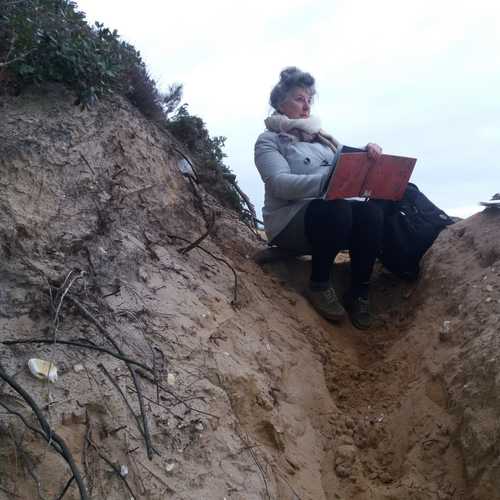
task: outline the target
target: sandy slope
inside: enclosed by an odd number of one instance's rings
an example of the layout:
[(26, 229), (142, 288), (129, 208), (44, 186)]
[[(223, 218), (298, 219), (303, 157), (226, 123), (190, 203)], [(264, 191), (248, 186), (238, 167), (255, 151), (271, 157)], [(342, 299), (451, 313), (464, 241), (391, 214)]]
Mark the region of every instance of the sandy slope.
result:
[[(374, 278), (374, 305), (382, 324), (372, 332), (358, 332), (346, 323), (337, 327), (319, 318), (300, 295), (308, 274), (308, 260), (292, 260), (260, 268), (250, 259), (260, 244), (245, 226), (201, 191), (204, 206), (217, 211), (217, 224), (201, 245), (211, 256), (197, 248), (183, 255), (179, 250), (206, 230), (197, 197), (178, 170), (171, 141), (118, 98), (83, 114), (71, 105), (71, 97), (56, 86), (41, 93), (1, 99), (0, 150), (0, 327), (3, 339), (54, 338), (54, 310), (60, 305), (56, 339), (84, 339), (114, 349), (71, 298), (84, 305), (127, 355), (153, 369), (162, 388), (139, 376), (155, 454), (149, 461), (137, 422), (107, 374), (118, 384), (135, 414), (139, 412), (138, 397), (125, 363), (108, 354), (61, 344), (2, 346), (0, 357), (4, 369), (31, 393), (56, 431), (67, 441), (93, 498), (244, 499), (499, 499), (499, 360), (500, 214), (485, 211), (444, 231), (426, 258), (423, 276), (417, 285), (402, 284), (380, 269)], [(44, 498), (56, 498), (70, 476), (64, 462), (14, 417), (0, 414), (0, 498), (9, 498), (8, 491), (22, 498), (37, 498), (37, 482)], [(50, 387), (30, 377), (24, 364), (32, 356), (54, 359), (60, 370), (59, 381)], [(0, 401), (27, 416), (29, 412), (4, 384)], [(339, 289), (345, 288), (348, 262), (342, 257), (334, 269)], [(127, 487), (108, 463), (128, 466)], [(237, 300), (233, 305), (234, 279), (228, 264), (238, 273)], [(80, 498), (74, 484), (64, 498)]]

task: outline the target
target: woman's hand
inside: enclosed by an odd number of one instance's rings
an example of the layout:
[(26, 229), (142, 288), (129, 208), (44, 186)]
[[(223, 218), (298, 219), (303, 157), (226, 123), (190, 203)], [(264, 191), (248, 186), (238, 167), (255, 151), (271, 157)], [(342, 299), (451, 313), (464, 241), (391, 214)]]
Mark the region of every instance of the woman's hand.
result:
[(369, 158), (373, 160), (378, 160), (382, 153), (382, 148), (378, 145), (374, 143), (368, 143), (365, 148), (367, 151)]

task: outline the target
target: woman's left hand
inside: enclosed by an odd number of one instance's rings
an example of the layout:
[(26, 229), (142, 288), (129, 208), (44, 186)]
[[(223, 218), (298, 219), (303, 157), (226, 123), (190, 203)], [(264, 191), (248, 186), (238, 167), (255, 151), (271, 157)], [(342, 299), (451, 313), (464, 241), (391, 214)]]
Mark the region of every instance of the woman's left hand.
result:
[(369, 158), (373, 160), (378, 160), (379, 158), (382, 154), (382, 148), (378, 145), (374, 143), (368, 143), (365, 148), (367, 151)]

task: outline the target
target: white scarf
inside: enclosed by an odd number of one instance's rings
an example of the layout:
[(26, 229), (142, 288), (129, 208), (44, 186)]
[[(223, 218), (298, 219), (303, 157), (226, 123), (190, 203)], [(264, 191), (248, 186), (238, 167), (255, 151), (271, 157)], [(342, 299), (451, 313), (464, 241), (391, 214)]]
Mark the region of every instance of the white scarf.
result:
[(311, 116), (307, 118), (291, 119), (284, 115), (276, 112), (264, 120), (266, 128), (271, 131), (279, 133), (288, 133), (295, 136), (300, 140), (306, 142), (319, 142), (329, 147), (336, 152), (340, 143), (332, 136), (321, 129), (321, 123), (319, 117)]

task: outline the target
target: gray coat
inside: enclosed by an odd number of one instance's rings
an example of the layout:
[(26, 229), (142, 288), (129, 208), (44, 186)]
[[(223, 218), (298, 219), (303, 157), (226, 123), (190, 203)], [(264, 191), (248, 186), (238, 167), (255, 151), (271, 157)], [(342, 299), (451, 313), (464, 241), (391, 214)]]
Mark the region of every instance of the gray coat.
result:
[(297, 138), (289, 134), (266, 131), (259, 136), (255, 145), (255, 163), (265, 185), (265, 196), (263, 212), (265, 230), (270, 243), (284, 229), (293, 218), (311, 199), (318, 198), (323, 195), (334, 164), (335, 154), (330, 148), (319, 143), (299, 142)]

